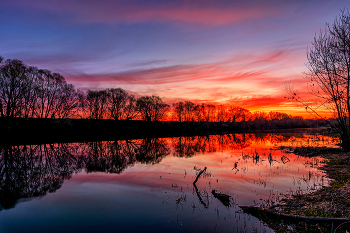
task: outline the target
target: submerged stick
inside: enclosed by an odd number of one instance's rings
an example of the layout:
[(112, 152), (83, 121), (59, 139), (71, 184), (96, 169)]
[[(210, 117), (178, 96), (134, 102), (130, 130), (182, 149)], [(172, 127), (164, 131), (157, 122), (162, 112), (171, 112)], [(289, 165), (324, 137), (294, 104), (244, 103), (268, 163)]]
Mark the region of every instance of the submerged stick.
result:
[(202, 173), (206, 171), (207, 167), (206, 167), (201, 171), (199, 172), (194, 182), (193, 181), (194, 186), (195, 184), (198, 180), (199, 178), (202, 174)]
[(212, 190), (212, 193), (214, 197), (218, 199), (221, 203), (227, 207), (231, 206), (230, 205), (230, 195), (219, 193), (216, 192), (216, 190)]
[(204, 201), (202, 199), (197, 187), (195, 183), (193, 183), (193, 185), (195, 189), (197, 195), (201, 204), (206, 208), (208, 208), (209, 202), (208, 205), (204, 203)]

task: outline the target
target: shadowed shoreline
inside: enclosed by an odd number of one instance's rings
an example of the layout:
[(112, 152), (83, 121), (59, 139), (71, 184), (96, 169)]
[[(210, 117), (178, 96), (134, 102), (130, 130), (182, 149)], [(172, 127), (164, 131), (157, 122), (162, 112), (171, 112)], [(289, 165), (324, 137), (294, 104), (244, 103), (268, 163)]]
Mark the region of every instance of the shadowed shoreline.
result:
[(0, 144), (6, 145), (13, 144), (30, 144), (60, 142), (79, 142), (99, 140), (131, 139), (149, 137), (164, 137), (192, 135), (223, 134), (222, 133), (263, 130), (306, 128), (328, 127), (323, 120), (293, 120), (259, 121), (235, 122), (231, 123), (227, 122), (186, 122), (164, 121), (157, 121), (151, 122), (134, 120), (130, 121), (101, 120), (81, 119), (45, 119), (31, 118), (27, 119), (19, 118), (0, 118), (0, 129), (2, 133), (0, 137)]

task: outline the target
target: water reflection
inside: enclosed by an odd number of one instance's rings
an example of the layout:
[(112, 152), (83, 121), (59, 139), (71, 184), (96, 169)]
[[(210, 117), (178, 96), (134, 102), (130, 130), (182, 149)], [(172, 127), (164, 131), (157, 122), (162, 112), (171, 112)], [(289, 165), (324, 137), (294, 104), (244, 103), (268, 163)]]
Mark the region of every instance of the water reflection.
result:
[(15, 206), (17, 200), (21, 198), (40, 197), (46, 195), (47, 193), (54, 192), (62, 186), (64, 180), (71, 178), (72, 174), (81, 171), (85, 164), (84, 158), (73, 155), (73, 148), (66, 144), (58, 144), (56, 145), (15, 146), (0, 148), (0, 180), (1, 184), (0, 193), (0, 210), (12, 208)]
[(0, 148), (0, 210), (12, 208), (15, 206), (17, 200), (21, 198), (40, 197), (50, 193), (54, 192), (60, 188), (65, 180), (70, 179), (74, 173), (78, 173), (83, 170), (88, 173), (92, 172), (121, 173), (128, 167), (138, 162), (145, 164), (157, 164), (166, 156), (170, 153), (170, 149), (165, 143), (163, 139), (152, 138), (139, 140), (106, 142), (96, 142), (64, 144), (28, 145), (4, 147)]
[[(268, 161), (270, 167), (277, 163), (285, 164), (291, 162), (287, 154), (281, 154), (279, 158), (271, 154), (271, 150), (267, 151), (271, 146), (282, 145), (297, 146), (304, 145), (334, 145), (334, 139), (330, 137), (307, 135), (300, 137), (269, 134), (265, 135), (245, 134), (229, 134), (225, 135), (218, 135), (187, 137), (163, 138), (150, 138), (134, 140), (130, 140), (61, 144), (29, 145), (0, 147), (0, 210), (13, 208), (18, 200), (22, 198), (40, 197), (57, 190), (61, 187), (64, 181), (71, 178), (73, 174), (83, 171), (87, 173), (99, 172), (120, 174), (126, 169), (136, 163), (147, 164), (159, 164), (163, 158), (171, 154), (176, 157), (184, 157), (189, 158), (198, 154), (231, 151), (241, 151), (241, 157), (230, 163), (230, 170), (235, 172), (226, 174), (221, 177), (231, 178), (235, 175), (239, 175), (243, 179), (251, 179), (266, 186), (266, 179), (253, 177), (255, 175), (248, 172), (252, 165), (262, 165), (263, 161)], [(207, 208), (208, 204), (203, 201), (199, 189), (193, 186), (201, 204)], [(312, 172), (303, 176), (304, 181), (311, 181)], [(296, 161), (303, 163), (310, 163), (310, 167), (315, 166), (314, 162)], [(273, 171), (272, 176), (276, 175), (279, 171)], [(255, 146), (248, 151), (243, 149)]]
[[(160, 228), (152, 228), (152, 231), (166, 232), (201, 231), (251, 231), (261, 228), (263, 224), (253, 217), (241, 212), (238, 205), (250, 205), (267, 200), (277, 202), (282, 196), (311, 191), (327, 183), (321, 171), (315, 169), (321, 165), (323, 160), (318, 158), (305, 158), (289, 152), (287, 147), (304, 146), (333, 146), (337, 143), (333, 138), (315, 135), (238, 134), (164, 138), (151, 138), (127, 140), (79, 143), (58, 143), (54, 144), (9, 146), (0, 148), (0, 210), (12, 209), (0, 212), (0, 228), (5, 225), (9, 231), (16, 231), (11, 223), (15, 219), (28, 219), (34, 229), (44, 222), (35, 222), (39, 219), (43, 221), (54, 221), (61, 218), (61, 223), (71, 229), (80, 230), (83, 222), (92, 231), (101, 227), (96, 218), (107, 224), (112, 233), (118, 227), (122, 232), (132, 231), (136, 232), (151, 224)], [(40, 209), (42, 215), (36, 219), (28, 217), (25, 213), (33, 213), (33, 209)], [(208, 168), (193, 186), (196, 175), (206, 167)], [(62, 216), (70, 216), (72, 223), (68, 225)], [(53, 227), (47, 226), (47, 230), (53, 232)], [(267, 226), (262, 227), (269, 233)], [(43, 197), (40, 201), (34, 197)], [(26, 205), (20, 203), (27, 200)], [(3, 223), (8, 220), (8, 224)]]
[(214, 135), (204, 136), (182, 137), (177, 137), (172, 139), (171, 142), (173, 146), (174, 150), (173, 155), (179, 157), (189, 157), (193, 156), (197, 153), (202, 153), (207, 152), (207, 153), (220, 151), (231, 150), (236, 150), (245, 148), (251, 145), (252, 141), (256, 140), (258, 137), (253, 134), (228, 134), (224, 135)]
[(91, 142), (79, 145), (82, 149), (81, 153), (86, 157), (86, 172), (95, 172), (120, 173), (124, 171), (129, 166), (139, 162), (145, 164), (156, 164), (160, 162), (162, 158), (168, 155), (170, 150), (168, 146), (165, 143), (164, 139), (152, 138), (146, 138), (148, 139), (123, 141), (105, 142)]

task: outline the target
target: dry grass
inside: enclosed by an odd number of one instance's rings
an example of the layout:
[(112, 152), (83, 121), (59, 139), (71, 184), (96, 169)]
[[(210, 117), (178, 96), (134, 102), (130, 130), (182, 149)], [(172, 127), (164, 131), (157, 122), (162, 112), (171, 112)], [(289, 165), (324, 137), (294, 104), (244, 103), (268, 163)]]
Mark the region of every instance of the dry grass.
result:
[[(283, 199), (284, 202), (289, 205), (298, 204), (305, 204), (301, 207), (280, 207), (274, 211), (282, 213), (304, 216), (327, 217), (333, 217), (350, 218), (350, 153), (329, 154), (327, 153), (318, 154), (318, 155), (327, 159), (326, 165), (322, 168), (330, 179), (332, 179), (330, 185), (312, 193), (294, 196), (290, 199)], [(298, 154), (302, 154), (300, 147), (298, 150)], [(313, 153), (317, 153), (317, 148), (314, 148)], [(309, 153), (310, 149), (309, 148), (305, 150)]]

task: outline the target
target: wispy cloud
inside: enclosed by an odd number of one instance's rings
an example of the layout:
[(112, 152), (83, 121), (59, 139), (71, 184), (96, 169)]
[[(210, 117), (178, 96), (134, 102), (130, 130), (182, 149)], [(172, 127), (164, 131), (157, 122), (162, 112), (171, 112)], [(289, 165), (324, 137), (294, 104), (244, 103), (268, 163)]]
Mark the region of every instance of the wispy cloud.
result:
[[(265, 54), (251, 55), (240, 58), (234, 58), (215, 63), (165, 66), (156, 68), (137, 69), (133, 69), (123, 72), (99, 74), (77, 74), (67, 75), (67, 79), (74, 82), (114, 83), (140, 85), (163, 84), (172, 84), (184, 82), (189, 82), (197, 80), (205, 81), (205, 82), (225, 85), (234, 82), (243, 82), (251, 80), (265, 84), (271, 84), (272, 81), (275, 85), (280, 85), (286, 83), (286, 78), (276, 75), (276, 71), (282, 70), (288, 56), (288, 51), (279, 51), (275, 52), (268, 52)], [(152, 60), (139, 63), (132, 64), (138, 66), (153, 64), (158, 66), (165, 64), (166, 60), (156, 61)]]

